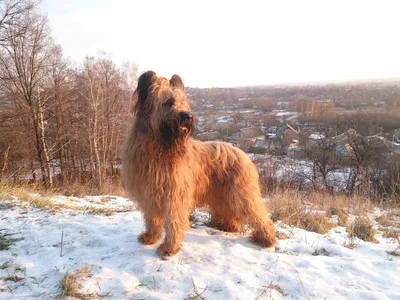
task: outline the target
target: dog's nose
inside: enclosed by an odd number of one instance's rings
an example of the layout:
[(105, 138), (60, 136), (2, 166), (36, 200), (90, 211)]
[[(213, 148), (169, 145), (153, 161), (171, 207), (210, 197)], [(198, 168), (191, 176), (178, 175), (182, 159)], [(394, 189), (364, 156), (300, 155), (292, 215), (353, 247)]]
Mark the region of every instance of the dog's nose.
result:
[(189, 113), (181, 113), (181, 116), (180, 117), (182, 121), (189, 121), (193, 119), (193, 115)]

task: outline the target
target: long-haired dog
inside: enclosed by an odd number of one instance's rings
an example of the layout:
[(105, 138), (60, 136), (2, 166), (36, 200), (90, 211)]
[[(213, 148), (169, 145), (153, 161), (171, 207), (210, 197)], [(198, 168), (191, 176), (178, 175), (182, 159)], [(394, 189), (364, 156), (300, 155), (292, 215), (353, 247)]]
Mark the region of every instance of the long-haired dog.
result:
[(195, 122), (186, 97), (182, 80), (177, 74), (169, 80), (157, 76), (153, 71), (148, 71), (139, 77), (136, 93), (137, 102), (134, 108), (134, 119), (123, 149), (122, 158), (122, 177), (124, 186), (128, 193), (137, 203), (144, 216), (146, 230), (137, 237), (140, 242), (147, 245), (155, 244), (161, 236), (163, 226), (165, 230), (165, 238), (162, 244), (158, 247), (157, 252), (162, 258), (176, 254), (180, 249), (185, 230), (189, 227), (189, 214), (195, 207), (208, 206), (213, 217), (223, 221), (223, 230), (234, 232), (238, 231), (242, 224), (248, 224), (254, 229), (251, 238), (253, 242), (264, 247), (271, 247), (276, 243), (274, 225), (268, 219), (266, 210), (261, 200), (258, 171), (247, 155), (239, 149), (223, 142), (202, 142), (192, 138)]

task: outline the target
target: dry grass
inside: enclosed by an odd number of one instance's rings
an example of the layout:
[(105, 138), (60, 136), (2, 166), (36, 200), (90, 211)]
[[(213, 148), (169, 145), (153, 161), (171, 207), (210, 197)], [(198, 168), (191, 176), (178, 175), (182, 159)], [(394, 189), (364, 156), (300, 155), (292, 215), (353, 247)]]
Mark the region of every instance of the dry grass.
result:
[(279, 286), (275, 284), (271, 281), (267, 286), (263, 286), (264, 289), (263, 290), (261, 294), (254, 298), (256, 300), (262, 299), (267, 297), (268, 293), (269, 295), (268, 299), (269, 298), (272, 298), (271, 291), (274, 290), (278, 292), (283, 298), (287, 296), (288, 294)]
[(338, 206), (332, 206), (334, 207), (330, 207), (327, 212), (328, 212), (328, 216), (331, 216), (336, 215), (338, 218), (338, 225), (341, 226), (345, 227), (347, 224), (348, 216), (344, 209)]
[(86, 211), (88, 214), (97, 215), (111, 216), (113, 213), (112, 209), (108, 208), (101, 208), (91, 207), (86, 210)]
[(276, 231), (276, 238), (280, 240), (290, 239), (289, 238), (290, 236), (289, 235), (285, 233), (280, 231)]
[(286, 224), (295, 226), (299, 224), (300, 222), (301, 215), (305, 208), (305, 206), (302, 202), (302, 198), (296, 194), (290, 194), (288, 191), (279, 193), (279, 192), (273, 194), (268, 201), (267, 205), (271, 215), (271, 219), (273, 222), (280, 221)]
[(333, 225), (330, 221), (325, 215), (316, 213), (304, 213), (301, 218), (301, 223), (299, 227), (303, 228), (306, 230), (314, 232), (321, 234), (326, 234), (332, 227), (333, 229)]
[(0, 251), (7, 250), (9, 249), (13, 242), (12, 239), (8, 238), (2, 234), (0, 232)]
[(54, 188), (53, 191), (54, 193), (63, 195), (68, 196), (73, 196), (78, 197), (88, 195), (99, 195), (110, 194), (123, 197), (127, 196), (124, 189), (119, 181), (111, 180), (107, 180), (103, 183), (103, 187), (100, 189), (95, 185), (91, 183), (87, 183), (71, 182)]
[(394, 229), (387, 229), (383, 232), (382, 236), (385, 238), (389, 238), (391, 239), (390, 242), (397, 243), (399, 243), (400, 245), (400, 232), (398, 230)]
[(5, 276), (4, 281), (11, 281), (15, 283), (22, 281), (25, 278), (21, 277), (17, 276), (18, 275), (11, 275), (6, 277)]
[[(114, 211), (108, 207), (101, 208), (97, 207), (88, 207), (88, 208), (76, 206), (68, 203), (57, 203), (52, 199), (60, 194), (58, 189), (54, 189), (50, 191), (46, 190), (40, 185), (27, 184), (23, 185), (11, 185), (0, 181), (0, 211), (14, 207), (16, 204), (15, 200), (19, 200), (22, 202), (22, 206), (28, 205), (40, 209), (46, 210), (53, 213), (67, 209), (69, 210), (80, 211), (91, 214), (99, 214), (109, 216), (116, 212), (125, 212), (131, 210), (128, 207)], [(88, 193), (82, 185), (79, 193), (83, 192), (82, 195), (92, 195), (98, 193)], [(111, 197), (103, 201), (104, 204), (114, 198)], [(120, 188), (117, 195), (122, 193)], [(119, 190), (116, 187), (114, 191)]]
[(0, 181), (0, 201), (9, 200), (12, 195), (13, 190), (12, 186), (8, 184), (4, 181)]
[(110, 292), (106, 292), (98, 293), (97, 292), (87, 293), (81, 291), (81, 284), (78, 282), (88, 278), (92, 276), (92, 274), (88, 265), (84, 264), (80, 269), (76, 270), (72, 273), (68, 272), (64, 275), (63, 279), (60, 281), (59, 286), (60, 293), (58, 298), (65, 299), (71, 297), (79, 299), (98, 299), (106, 297), (106, 298), (111, 297)]
[(359, 195), (353, 195), (352, 197), (348, 197), (344, 195), (331, 194), (322, 192), (314, 192), (306, 196), (307, 201), (314, 207), (323, 210), (332, 210), (337, 213), (340, 209), (339, 215), (341, 211), (342, 215), (344, 214), (364, 215), (367, 213), (373, 211), (374, 205), (371, 201), (366, 199)]
[(55, 195), (51, 192), (45, 190), (42, 186), (38, 185), (12, 185), (5, 183), (3, 180), (0, 184), (0, 199), (2, 207), (9, 208), (10, 205), (15, 205), (15, 204), (8, 202), (13, 199), (18, 199), (22, 201), (28, 203), (34, 207), (41, 209), (45, 209), (51, 211), (55, 211), (63, 209), (68, 207), (65, 205), (57, 204), (53, 203), (50, 198)]
[(9, 268), (11, 265), (11, 261), (5, 261), (4, 263), (0, 265), (0, 270), (3, 270)]
[[(269, 196), (268, 206), (271, 212), (271, 218), (275, 221), (279, 220), (286, 224), (286, 219), (291, 219), (306, 209), (311, 210), (325, 210), (331, 215), (338, 215), (340, 226), (344, 226), (346, 224), (348, 214), (363, 215), (373, 210), (374, 206), (372, 202), (356, 195), (356, 196), (350, 198), (343, 195), (338, 195), (321, 192), (314, 192), (303, 194), (292, 192), (289, 190), (277, 190)], [(297, 217), (298, 221), (301, 218)]]
[(74, 297), (80, 299), (97, 299), (101, 297), (106, 296), (106, 294), (102, 295), (95, 293), (83, 293), (80, 291), (81, 287), (79, 280), (83, 280), (87, 278), (92, 276), (89, 268), (85, 263), (80, 269), (76, 270), (72, 273), (68, 272), (64, 275), (63, 279), (60, 281), (59, 286), (60, 291), (59, 298), (63, 299), (67, 297)]
[(374, 219), (376, 221), (383, 226), (390, 227), (400, 228), (400, 214), (398, 210), (394, 209), (391, 210), (386, 212), (380, 216)]
[[(2, 251), (9, 250), (12, 244), (13, 244), (18, 241), (20, 241), (24, 238), (10, 238), (15, 234), (5, 233), (1, 233), (0, 231), (0, 251)], [(0, 268), (1, 270), (1, 265)]]
[(275, 284), (270, 283), (269, 288), (272, 289), (276, 290), (278, 292), (284, 297), (286, 297), (288, 294), (279, 286)]
[(62, 279), (59, 284), (59, 287), (61, 291), (60, 296), (60, 298), (64, 298), (65, 296), (69, 296), (76, 297), (80, 288), (80, 284), (78, 283), (76, 275), (71, 273), (67, 272)]
[(391, 226), (391, 223), (389, 218), (388, 213), (385, 213), (380, 216), (376, 218), (375, 217), (375, 221), (384, 226)]
[(357, 244), (354, 237), (351, 237), (343, 243), (342, 246), (348, 248), (352, 250), (356, 247), (357, 247), (358, 243)]
[(306, 230), (316, 232), (321, 234), (325, 234), (334, 226), (327, 217), (326, 215), (309, 211), (310, 204), (308, 202), (309, 198), (302, 197), (296, 194), (293, 195), (287, 192), (279, 194), (279, 193), (274, 194), (272, 198), (268, 202), (268, 207), (271, 213), (271, 218), (273, 222), (280, 221), (285, 224), (305, 229)]
[(80, 279), (84, 279), (85, 278), (90, 277), (93, 275), (90, 273), (90, 269), (88, 265), (84, 264), (80, 269), (75, 272), (78, 276), (79, 274)]
[[(363, 216), (372, 211), (374, 206), (372, 202), (356, 195), (350, 198), (343, 195), (334, 195), (321, 192), (314, 192), (306, 194), (293, 193), (288, 190), (281, 190), (273, 192), (269, 199), (267, 205), (271, 214), (271, 218), (274, 222), (279, 221), (285, 224), (324, 234), (328, 232), (334, 225), (329, 221), (333, 214), (338, 217), (338, 226), (347, 226), (349, 213), (358, 216)], [(370, 227), (366, 226), (366, 222), (361, 222), (362, 219), (357, 218), (357, 222), (352, 224), (349, 232), (355, 236), (361, 236), (366, 240), (375, 241), (374, 234), (374, 230)], [(324, 215), (312, 211), (322, 211), (328, 212)]]
[(54, 203), (51, 199), (51, 197), (44, 195), (37, 195), (31, 194), (26, 191), (17, 189), (14, 193), (14, 196), (18, 199), (36, 208), (49, 211), (50, 213), (54, 213), (65, 209), (74, 209), (74, 208), (65, 204), (58, 203)]
[(347, 230), (349, 234), (350, 237), (357, 237), (365, 241), (372, 242), (377, 242), (376, 237), (375, 239), (376, 231), (371, 222), (368, 218), (364, 217), (357, 217), (353, 223)]

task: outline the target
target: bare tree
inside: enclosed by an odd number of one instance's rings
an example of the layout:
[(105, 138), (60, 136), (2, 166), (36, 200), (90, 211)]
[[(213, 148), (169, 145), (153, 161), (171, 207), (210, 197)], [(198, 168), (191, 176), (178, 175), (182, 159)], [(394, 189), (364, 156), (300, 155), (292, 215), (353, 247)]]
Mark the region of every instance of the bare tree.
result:
[(381, 168), (383, 166), (383, 162), (387, 160), (389, 154), (387, 146), (378, 137), (377, 139), (355, 133), (348, 135), (347, 146), (349, 149), (350, 155), (344, 158), (343, 163), (348, 165), (351, 168), (346, 189), (350, 192), (354, 192), (357, 184), (366, 192), (370, 192), (369, 189), (370, 182), (372, 177), (377, 175), (382, 172), (385, 173)]
[(313, 142), (313, 144), (308, 143), (305, 147), (304, 152), (305, 158), (311, 162), (312, 172), (309, 176), (312, 183), (313, 183), (314, 189), (318, 189), (318, 182), (322, 180), (322, 184), (327, 191), (333, 186), (334, 182), (330, 182), (329, 175), (341, 168), (337, 160), (335, 151), (336, 147), (335, 141), (326, 136), (328, 133), (320, 133), (318, 137)]
[(0, 179), (13, 176), (15, 181), (27, 178), (29, 169), (34, 182), (39, 178), (49, 187), (55, 186), (54, 178), (59, 183), (75, 181), (81, 183), (92, 183), (92, 186), (101, 189), (108, 178), (117, 179), (119, 151), (125, 135), (133, 101), (133, 92), (136, 84), (137, 67), (133, 62), (125, 63), (122, 69), (118, 68), (109, 56), (102, 54), (96, 58), (92, 57), (86, 58), (82, 68), (73, 69), (70, 62), (64, 58), (61, 47), (54, 44), (50, 33), (47, 18), (36, 11), (38, 1), (20, 0), (0, 0), (0, 134), (2, 138), (0, 142)]
[(25, 34), (28, 25), (25, 21), (26, 16), (34, 10), (38, 5), (40, 1), (24, 0), (0, 0), (0, 45), (7, 45), (14, 39), (18, 36)]
[(132, 88), (129, 90), (129, 84), (127, 79), (132, 78), (132, 74), (128, 78), (126, 73), (120, 71), (107, 55), (102, 54), (100, 58), (86, 57), (82, 71), (77, 74), (77, 85), (78, 97), (82, 99), (82, 103), (86, 103), (86, 118), (82, 119), (84, 127), (87, 131), (87, 139), (89, 147), (90, 158), (88, 162), (92, 176), (96, 181), (99, 187), (101, 188), (107, 174), (113, 174), (115, 165), (125, 128), (123, 120), (129, 119), (129, 106), (132, 105)]
[(11, 39), (9, 45), (3, 45), (0, 54), (0, 78), (3, 84), (3, 88), (14, 102), (24, 116), (23, 120), (26, 129), (27, 139), (26, 147), (31, 147), (31, 142), (36, 150), (36, 157), (40, 167), (43, 182), (48, 183), (52, 186), (52, 173), (50, 165), (51, 158), (46, 139), (46, 112), (50, 96), (49, 89), (44, 79), (47, 75), (49, 67), (49, 60), (54, 46), (49, 31), (47, 18), (35, 13), (26, 14), (22, 25), (27, 29), (23, 32), (19, 32), (19, 25), (15, 27), (11, 26), (6, 29), (8, 35)]

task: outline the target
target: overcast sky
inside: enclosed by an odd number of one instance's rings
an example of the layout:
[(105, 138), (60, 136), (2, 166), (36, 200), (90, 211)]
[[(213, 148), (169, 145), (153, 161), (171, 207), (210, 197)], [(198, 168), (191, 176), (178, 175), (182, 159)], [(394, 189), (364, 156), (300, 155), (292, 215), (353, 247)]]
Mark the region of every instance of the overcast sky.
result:
[(136, 62), (141, 72), (150, 69), (161, 75), (168, 77), (175, 73), (181, 75), (186, 85), (201, 87), (254, 85), (333, 80), (388, 77), (400, 77), (400, 1), (339, 1), (309, 1), (305, 0), (287, 1), (280, 0), (272, 1), (205, 1), (85, 0), (44, 0), (42, 10), (47, 13), (56, 41), (63, 46), (66, 56), (80, 62), (87, 55), (95, 55), (100, 49), (109, 52), (118, 64), (127, 59)]

